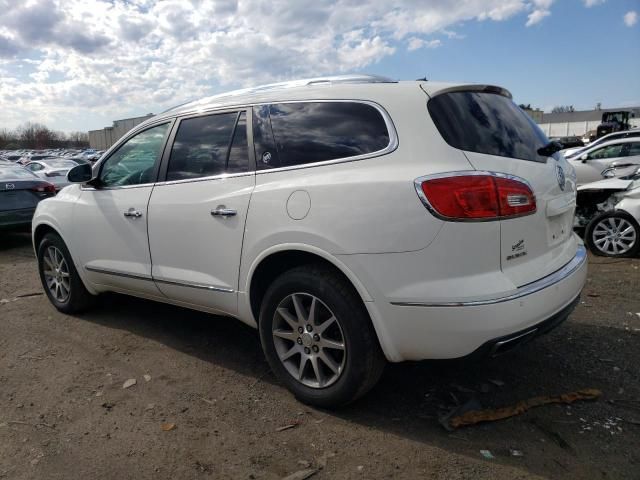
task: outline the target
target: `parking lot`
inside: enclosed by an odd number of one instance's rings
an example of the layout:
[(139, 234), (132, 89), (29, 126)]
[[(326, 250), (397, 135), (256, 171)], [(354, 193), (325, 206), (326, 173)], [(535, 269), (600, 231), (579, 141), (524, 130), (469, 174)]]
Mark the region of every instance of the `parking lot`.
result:
[[(332, 412), (313, 409), (298, 403), (273, 377), (262, 355), (256, 332), (236, 321), (117, 295), (104, 295), (97, 309), (77, 317), (59, 314), (42, 294), (28, 234), (1, 234), (0, 245), (0, 478), (282, 478), (299, 471), (297, 479), (313, 474), (313, 478), (638, 478), (640, 463), (640, 260), (591, 258), (589, 279), (580, 305), (567, 322), (549, 334), (507, 356), (481, 362), (458, 361), (410, 363), (388, 366), (378, 387), (351, 407)], [(439, 423), (439, 416), (474, 396), (484, 407), (507, 406), (538, 395), (555, 395), (585, 388), (600, 389), (604, 394), (597, 401), (543, 406), (512, 418), (447, 432)], [(134, 378), (137, 384), (125, 389), (123, 383)]]

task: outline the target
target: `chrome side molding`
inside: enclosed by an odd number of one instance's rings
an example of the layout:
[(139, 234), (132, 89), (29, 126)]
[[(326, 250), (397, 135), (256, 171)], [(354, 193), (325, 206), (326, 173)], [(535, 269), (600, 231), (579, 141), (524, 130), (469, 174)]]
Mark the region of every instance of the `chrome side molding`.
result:
[(177, 281), (165, 278), (142, 275), (132, 274), (110, 270), (87, 266), (83, 267), (88, 271), (102, 274), (147, 281), (176, 286), (187, 287), (225, 293), (235, 293), (234, 289), (212, 285), (191, 282)]

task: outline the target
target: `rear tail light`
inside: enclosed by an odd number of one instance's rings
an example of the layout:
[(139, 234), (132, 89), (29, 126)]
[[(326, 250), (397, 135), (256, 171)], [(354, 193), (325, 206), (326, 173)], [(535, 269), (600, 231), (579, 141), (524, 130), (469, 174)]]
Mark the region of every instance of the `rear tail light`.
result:
[(415, 181), (416, 189), (425, 206), (438, 216), (447, 220), (476, 221), (508, 218), (530, 214), (536, 212), (536, 201), (535, 196), (526, 181), (515, 177), (487, 172), (483, 173), (458, 173), (436, 178), (422, 178)]
[(47, 182), (43, 182), (34, 187), (31, 188), (32, 191), (39, 193), (50, 193), (55, 194), (56, 192), (55, 186), (52, 184)]

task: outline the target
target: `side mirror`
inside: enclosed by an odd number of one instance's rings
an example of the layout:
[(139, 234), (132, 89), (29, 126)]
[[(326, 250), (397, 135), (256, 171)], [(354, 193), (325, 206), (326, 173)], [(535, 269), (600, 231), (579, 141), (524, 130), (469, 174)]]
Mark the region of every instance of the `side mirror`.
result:
[(67, 177), (68, 181), (72, 183), (85, 183), (91, 181), (93, 176), (91, 165), (83, 163), (74, 167), (68, 172)]
[(613, 178), (616, 176), (615, 169), (616, 171), (615, 167), (611, 167), (606, 169), (602, 172), (602, 176), (605, 178)]
[(588, 156), (589, 155), (585, 154), (581, 156), (580, 159), (582, 163), (586, 163), (587, 159), (588, 161)]

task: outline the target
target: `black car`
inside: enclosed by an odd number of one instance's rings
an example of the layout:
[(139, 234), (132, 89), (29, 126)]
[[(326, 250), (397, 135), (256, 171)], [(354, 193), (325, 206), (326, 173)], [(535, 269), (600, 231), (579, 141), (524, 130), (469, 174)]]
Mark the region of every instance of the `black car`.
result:
[(18, 165), (0, 162), (0, 229), (15, 228), (30, 226), (33, 215), (37, 205), (42, 199), (54, 196), (56, 192), (54, 185), (41, 179), (31, 172)]
[(550, 140), (560, 143), (564, 149), (570, 148), (581, 147), (585, 145), (582, 139), (576, 136), (566, 136), (562, 137), (551, 137)]

